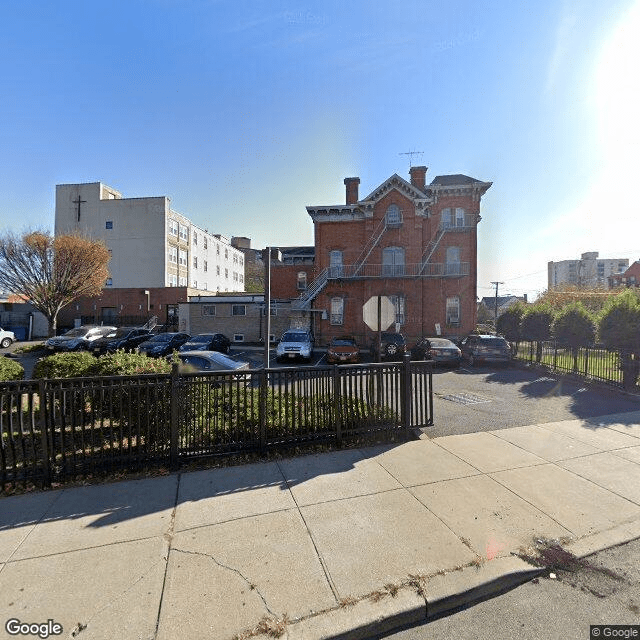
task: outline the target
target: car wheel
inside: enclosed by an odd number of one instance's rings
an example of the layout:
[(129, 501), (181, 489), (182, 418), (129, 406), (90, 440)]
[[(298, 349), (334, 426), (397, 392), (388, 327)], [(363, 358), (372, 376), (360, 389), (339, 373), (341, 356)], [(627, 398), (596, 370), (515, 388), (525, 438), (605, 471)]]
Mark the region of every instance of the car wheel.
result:
[(4, 338), (0, 344), (1, 347), (3, 348), (7, 348), (12, 344), (12, 340), (11, 339), (7, 337), (8, 338)]
[(385, 345), (385, 354), (388, 356), (394, 356), (398, 353), (398, 348), (396, 344), (392, 343)]

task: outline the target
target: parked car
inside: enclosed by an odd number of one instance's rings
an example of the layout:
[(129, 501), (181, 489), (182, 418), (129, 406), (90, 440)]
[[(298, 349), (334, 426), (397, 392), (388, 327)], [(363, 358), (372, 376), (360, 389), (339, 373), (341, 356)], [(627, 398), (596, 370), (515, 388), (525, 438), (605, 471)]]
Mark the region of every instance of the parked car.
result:
[(149, 330), (137, 327), (119, 327), (113, 335), (100, 338), (92, 342), (89, 347), (89, 350), (93, 355), (98, 356), (108, 353), (112, 353), (118, 350), (133, 351), (143, 342), (149, 339), (152, 335)]
[(137, 348), (138, 352), (145, 354), (151, 357), (162, 357), (170, 354), (191, 338), (190, 334), (178, 332), (168, 332), (155, 335), (148, 340), (141, 343)]
[(463, 356), (472, 367), (477, 363), (485, 362), (504, 363), (508, 363), (512, 357), (510, 345), (504, 338), (492, 335), (470, 335), (463, 340), (460, 346)]
[(16, 338), (14, 333), (10, 331), (6, 331), (0, 328), (0, 347), (5, 348), (9, 347), (12, 343), (16, 341)]
[(438, 337), (431, 337), (427, 338), (421, 338), (411, 350), (411, 357), (415, 360), (432, 360), (436, 364), (455, 366), (459, 366), (462, 359), (462, 354), (460, 349), (449, 339)]
[(237, 360), (219, 352), (213, 351), (193, 350), (195, 351), (179, 351), (178, 356), (183, 365), (194, 371), (243, 371), (248, 370), (252, 367), (249, 362)]
[(51, 353), (60, 352), (78, 351), (88, 349), (93, 342), (106, 336), (114, 335), (117, 330), (116, 326), (98, 326), (87, 325), (72, 329), (61, 336), (52, 337), (45, 341), (44, 345), (46, 350)]
[(376, 359), (385, 360), (397, 361), (401, 360), (403, 355), (407, 350), (406, 341), (403, 335), (399, 333), (382, 332), (381, 337), (381, 344), (380, 352), (378, 352), (378, 339), (375, 335), (371, 347), (371, 351)]
[(302, 329), (290, 329), (284, 333), (276, 349), (276, 359), (279, 363), (286, 359), (291, 359), (300, 358), (307, 361), (311, 360), (313, 353), (313, 339), (310, 332)]
[(332, 338), (328, 347), (327, 354), (327, 361), (329, 364), (348, 363), (358, 363), (360, 360), (360, 350), (355, 340), (352, 336), (341, 336)]
[(221, 333), (215, 333), (211, 334), (200, 334), (192, 337), (180, 347), (180, 351), (195, 351), (199, 350), (214, 351), (218, 351), (224, 353), (229, 353), (231, 343), (230, 339)]

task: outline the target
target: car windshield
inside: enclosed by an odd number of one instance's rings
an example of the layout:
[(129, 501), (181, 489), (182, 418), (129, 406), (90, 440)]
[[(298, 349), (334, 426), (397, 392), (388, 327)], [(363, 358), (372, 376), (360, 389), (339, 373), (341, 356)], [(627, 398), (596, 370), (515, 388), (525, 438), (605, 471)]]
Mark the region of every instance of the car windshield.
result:
[(189, 339), (189, 343), (205, 343), (210, 341), (213, 337), (212, 335), (208, 334), (204, 334), (202, 335), (198, 335), (193, 337)]
[(354, 340), (346, 338), (334, 338), (331, 343), (332, 346), (356, 346)]
[(118, 338), (127, 337), (133, 330), (134, 329), (126, 328), (119, 328), (112, 337)]
[(439, 338), (430, 338), (429, 341), (430, 345), (435, 348), (452, 348), (456, 346), (453, 343), (447, 339)]
[(306, 333), (295, 333), (285, 333), (281, 341), (286, 342), (303, 342), (308, 340)]
[(64, 334), (64, 337), (81, 337), (85, 336), (88, 331), (87, 329), (76, 328), (69, 331)]
[(150, 341), (155, 342), (168, 342), (172, 340), (173, 334), (168, 334), (164, 333), (166, 334), (159, 334), (150, 339)]
[(505, 343), (504, 339), (498, 338), (487, 338), (489, 339), (484, 339), (480, 342), (484, 345), (494, 347), (502, 347), (506, 346), (506, 341)]

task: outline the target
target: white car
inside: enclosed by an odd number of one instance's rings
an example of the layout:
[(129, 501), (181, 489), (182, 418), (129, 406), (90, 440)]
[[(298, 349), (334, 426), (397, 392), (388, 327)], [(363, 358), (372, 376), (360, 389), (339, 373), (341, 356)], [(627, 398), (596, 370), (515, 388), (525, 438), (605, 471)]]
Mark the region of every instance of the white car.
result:
[(98, 326), (88, 325), (72, 329), (61, 336), (52, 337), (45, 341), (44, 345), (46, 350), (51, 353), (79, 351), (84, 349), (88, 349), (92, 342), (106, 336), (115, 336), (117, 329), (115, 326)]
[(6, 331), (0, 328), (0, 347), (5, 348), (9, 347), (12, 343), (16, 341), (15, 333), (8, 331)]

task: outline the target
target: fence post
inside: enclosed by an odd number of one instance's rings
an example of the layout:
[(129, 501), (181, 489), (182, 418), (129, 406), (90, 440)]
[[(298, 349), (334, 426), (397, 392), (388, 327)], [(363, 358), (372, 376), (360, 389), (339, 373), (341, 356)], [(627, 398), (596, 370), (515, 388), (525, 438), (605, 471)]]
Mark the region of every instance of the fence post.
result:
[(585, 349), (584, 375), (586, 379), (587, 375), (588, 377), (588, 372), (589, 366), (588, 368), (589, 362), (589, 349), (587, 346)]
[(268, 374), (267, 370), (263, 368), (260, 372), (259, 381), (259, 449), (262, 453), (266, 446), (266, 440), (267, 412), (266, 407), (267, 401), (268, 379)]
[(340, 409), (340, 382), (338, 366), (334, 364), (332, 370), (332, 382), (333, 380), (332, 389), (333, 393), (332, 404), (333, 413), (336, 432), (336, 440), (338, 445), (341, 445), (342, 441), (342, 417)]
[(401, 415), (402, 425), (404, 430), (405, 438), (408, 439), (411, 426), (411, 395), (412, 391), (411, 376), (410, 353), (404, 353), (403, 356), (401, 368), (401, 395), (402, 399), (401, 410)]
[(41, 442), (43, 461), (43, 488), (51, 486), (51, 472), (48, 441), (48, 433), (46, 415), (46, 402), (45, 383), (43, 379), (39, 379), (38, 386), (39, 416), (38, 420), (41, 437)]
[(170, 469), (173, 471), (177, 470), (179, 465), (178, 454), (179, 426), (180, 420), (179, 399), (180, 395), (179, 382), (178, 363), (173, 361), (170, 377)]

